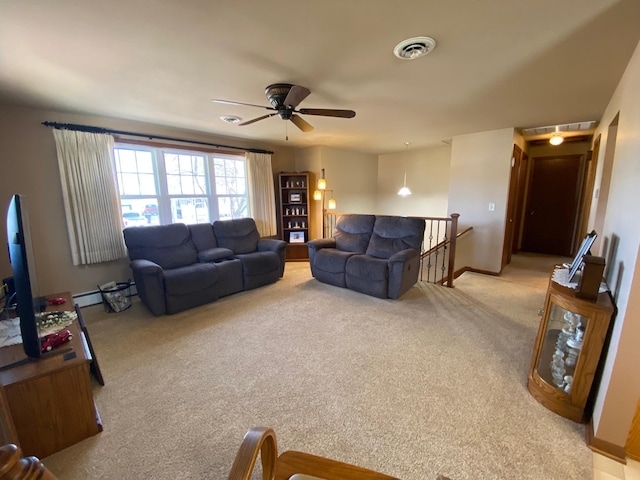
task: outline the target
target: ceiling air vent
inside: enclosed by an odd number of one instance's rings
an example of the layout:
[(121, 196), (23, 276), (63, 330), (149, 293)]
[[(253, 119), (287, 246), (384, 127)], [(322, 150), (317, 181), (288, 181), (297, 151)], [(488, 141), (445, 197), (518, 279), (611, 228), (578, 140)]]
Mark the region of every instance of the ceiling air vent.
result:
[(399, 43), (394, 49), (394, 55), (399, 58), (405, 60), (412, 60), (428, 54), (436, 47), (436, 41), (429, 37), (413, 37)]

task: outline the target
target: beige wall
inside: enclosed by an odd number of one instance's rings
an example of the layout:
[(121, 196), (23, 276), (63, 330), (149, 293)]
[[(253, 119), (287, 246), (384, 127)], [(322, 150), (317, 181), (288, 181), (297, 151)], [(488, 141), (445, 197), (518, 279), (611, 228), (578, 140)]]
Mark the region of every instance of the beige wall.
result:
[[(606, 202), (606, 215), (602, 235), (604, 239), (602, 254), (607, 260), (607, 280), (615, 299), (618, 310), (601, 383), (594, 407), (594, 432), (596, 437), (620, 446), (624, 446), (640, 393), (640, 377), (638, 371), (640, 336), (640, 267), (638, 263), (640, 236), (640, 188), (640, 163), (639, 158), (640, 144), (640, 44), (639, 44), (601, 121), (597, 132), (602, 134), (600, 161), (609, 154), (604, 147), (615, 143), (611, 173), (611, 189), (606, 189), (602, 183), (596, 184), (602, 195), (593, 203)], [(608, 142), (609, 127), (619, 113), (616, 142)], [(606, 199), (601, 193), (605, 190), (609, 192)]]
[[(65, 222), (55, 145), (51, 129), (40, 124), (44, 121), (80, 124), (202, 141), (242, 147), (260, 148), (274, 151), (272, 162), (274, 171), (294, 169), (294, 159), (293, 149), (282, 148), (251, 142), (120, 120), (60, 113), (2, 104), (0, 108), (0, 170), (2, 174), (2, 188), (0, 192), (0, 215), (4, 218), (11, 195), (17, 193), (26, 195), (28, 199), (33, 243), (40, 294), (68, 291), (77, 294), (96, 290), (97, 285), (111, 280), (122, 281), (131, 277), (127, 259), (88, 266), (73, 267)], [(0, 278), (12, 276), (6, 248), (0, 248)], [(6, 239), (6, 225), (3, 219), (0, 223), (0, 237)]]
[[(483, 271), (498, 273), (501, 268), (507, 201), (514, 136), (514, 128), (503, 129), (454, 137), (452, 142), (448, 213), (460, 213), (459, 232), (470, 226), (474, 227), (472, 233), (461, 238), (456, 251), (456, 270), (466, 266)], [(490, 212), (488, 204), (495, 204), (495, 209)]]
[[(451, 147), (447, 145), (428, 149), (402, 151), (397, 153), (382, 155), (378, 156), (378, 168), (375, 213), (389, 215), (447, 217), (451, 156)], [(405, 169), (407, 176), (407, 186), (411, 189), (412, 195), (403, 197), (397, 195), (398, 190), (403, 186)]]
[[(375, 155), (365, 154), (322, 146), (318, 146), (296, 151), (296, 170), (301, 171), (306, 170), (311, 171), (316, 179), (321, 177), (321, 170), (325, 168), (325, 177), (327, 181), (327, 188), (334, 191), (327, 194), (327, 201), (332, 194), (337, 203), (337, 212), (354, 213), (374, 213), (376, 193), (377, 173), (377, 159)], [(313, 227), (310, 233), (312, 239), (321, 237), (321, 205), (315, 202), (312, 208), (313, 220)]]

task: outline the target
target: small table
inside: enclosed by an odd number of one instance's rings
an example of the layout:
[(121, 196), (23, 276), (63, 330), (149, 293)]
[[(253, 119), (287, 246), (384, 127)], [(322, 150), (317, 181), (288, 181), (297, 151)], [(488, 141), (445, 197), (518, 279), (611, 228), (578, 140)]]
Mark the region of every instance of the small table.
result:
[(79, 320), (68, 327), (73, 335), (72, 341), (58, 347), (63, 353), (27, 361), (21, 344), (0, 348), (0, 366), (20, 362), (16, 366), (0, 371), (0, 444), (14, 443), (20, 446), (25, 456), (35, 456), (43, 458), (102, 431), (102, 424), (94, 402), (89, 372), (92, 371), (100, 383), (104, 384), (80, 310), (74, 303), (69, 292), (50, 294), (47, 298), (63, 297), (66, 301), (63, 305), (48, 306), (46, 311), (76, 310)]

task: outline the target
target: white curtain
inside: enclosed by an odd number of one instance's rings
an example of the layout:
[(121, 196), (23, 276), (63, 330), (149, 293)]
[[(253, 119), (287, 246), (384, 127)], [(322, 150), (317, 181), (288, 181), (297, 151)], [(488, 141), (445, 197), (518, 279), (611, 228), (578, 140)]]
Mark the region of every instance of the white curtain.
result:
[(274, 184), (271, 162), (271, 155), (259, 153), (246, 152), (247, 177), (249, 192), (249, 203), (251, 214), (256, 223), (258, 231), (262, 237), (277, 236), (277, 227)]
[(122, 223), (114, 169), (113, 154), (114, 138), (109, 135), (53, 129), (56, 144), (67, 226), (71, 249), (73, 265), (91, 264), (119, 259), (127, 256), (122, 233)]

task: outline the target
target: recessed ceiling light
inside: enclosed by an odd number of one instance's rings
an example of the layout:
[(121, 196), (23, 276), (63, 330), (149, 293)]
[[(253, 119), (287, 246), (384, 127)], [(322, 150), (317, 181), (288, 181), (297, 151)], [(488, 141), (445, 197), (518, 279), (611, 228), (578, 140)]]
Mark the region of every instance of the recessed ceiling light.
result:
[(227, 123), (235, 124), (239, 123), (242, 119), (241, 117), (229, 115), (224, 115), (220, 117), (221, 120)]
[(433, 38), (422, 36), (407, 39), (399, 43), (393, 50), (395, 56), (404, 60), (412, 60), (428, 54), (435, 48), (436, 42)]

